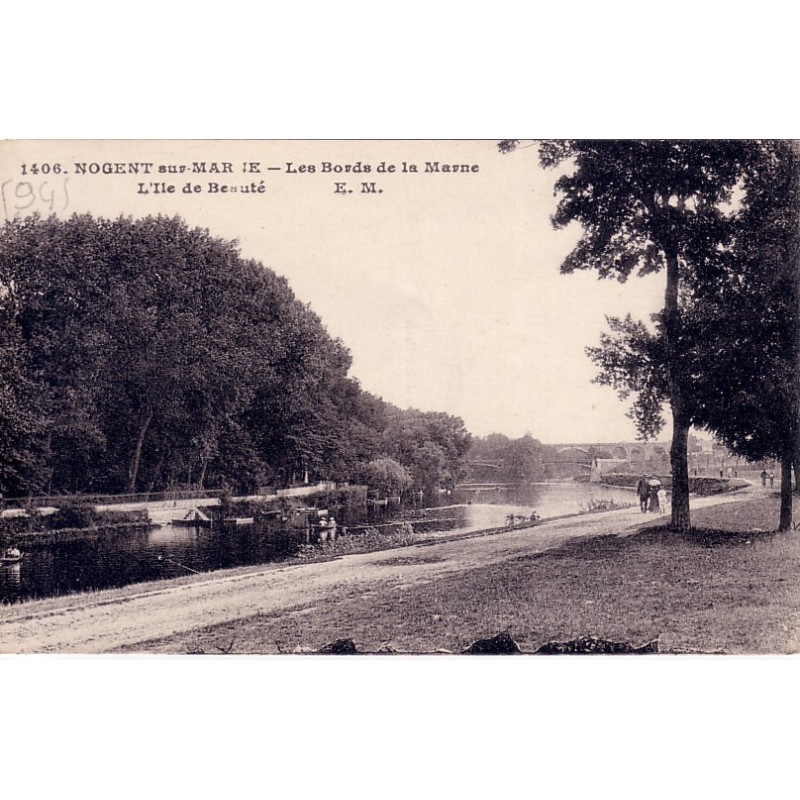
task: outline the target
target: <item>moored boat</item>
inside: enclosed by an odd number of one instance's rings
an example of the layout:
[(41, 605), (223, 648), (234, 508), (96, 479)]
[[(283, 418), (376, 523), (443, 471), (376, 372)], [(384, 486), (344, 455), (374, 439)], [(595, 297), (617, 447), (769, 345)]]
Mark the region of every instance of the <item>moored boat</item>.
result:
[(20, 562), (25, 554), (15, 547), (8, 547), (0, 556), (0, 564), (12, 564)]
[(183, 517), (171, 520), (171, 524), (175, 526), (194, 527), (211, 527), (211, 518), (201, 510), (197, 508), (191, 508)]

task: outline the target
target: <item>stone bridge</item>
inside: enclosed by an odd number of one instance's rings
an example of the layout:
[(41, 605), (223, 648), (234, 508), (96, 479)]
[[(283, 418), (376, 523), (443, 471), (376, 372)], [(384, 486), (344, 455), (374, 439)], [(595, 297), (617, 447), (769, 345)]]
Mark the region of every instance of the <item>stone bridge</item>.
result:
[(669, 444), (656, 442), (617, 442), (613, 443), (603, 442), (601, 443), (570, 443), (547, 445), (558, 451), (565, 461), (570, 460), (583, 461), (588, 464), (591, 460), (591, 453), (595, 454), (599, 459), (611, 459), (628, 461), (633, 464), (669, 457)]

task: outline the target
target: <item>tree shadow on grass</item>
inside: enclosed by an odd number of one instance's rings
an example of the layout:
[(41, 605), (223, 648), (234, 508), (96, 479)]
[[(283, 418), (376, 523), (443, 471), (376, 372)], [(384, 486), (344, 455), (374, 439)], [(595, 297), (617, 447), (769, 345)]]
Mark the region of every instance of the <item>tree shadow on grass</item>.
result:
[(776, 530), (766, 531), (734, 531), (712, 528), (692, 528), (689, 532), (684, 534), (664, 529), (662, 533), (662, 540), (680, 542), (708, 549), (730, 548), (744, 546), (750, 546), (757, 542), (772, 542), (780, 535)]

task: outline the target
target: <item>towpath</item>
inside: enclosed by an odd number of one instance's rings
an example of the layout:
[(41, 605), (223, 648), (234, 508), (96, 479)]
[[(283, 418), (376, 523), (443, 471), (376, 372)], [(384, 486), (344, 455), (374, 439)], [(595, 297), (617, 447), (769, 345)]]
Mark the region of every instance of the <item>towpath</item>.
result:
[[(390, 585), (414, 585), (553, 548), (573, 538), (610, 534), (631, 535), (653, 519), (632, 508), (546, 521), (535, 526), (490, 533), (440, 535), (413, 546), (363, 554), (349, 555), (321, 563), (261, 566), (207, 573), (202, 576), (126, 587), (122, 589), (43, 600), (0, 609), (0, 653), (105, 653), (152, 639), (186, 633), (198, 628), (263, 614), (287, 613), (321, 604), (333, 596), (357, 596)], [(742, 501), (756, 489), (750, 485), (739, 493), (692, 499), (692, 508)]]

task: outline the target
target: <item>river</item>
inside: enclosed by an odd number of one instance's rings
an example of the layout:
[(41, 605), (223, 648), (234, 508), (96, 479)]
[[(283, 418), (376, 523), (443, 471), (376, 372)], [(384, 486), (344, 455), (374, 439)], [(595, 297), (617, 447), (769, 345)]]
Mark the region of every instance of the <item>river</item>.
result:
[[(303, 532), (272, 525), (229, 526), (223, 529), (191, 528), (168, 525), (150, 529), (96, 530), (60, 541), (50, 536), (24, 542), (25, 557), (20, 563), (0, 566), (0, 599), (4, 603), (124, 586), (129, 584), (233, 567), (278, 561), (294, 555), (303, 543)], [(628, 505), (636, 503), (634, 493), (629, 489), (571, 482), (563, 482), (439, 495), (434, 506), (410, 511), (387, 507), (371, 508), (368, 520), (340, 515), (339, 523), (352, 526), (369, 521), (379, 523), (408, 516), (417, 531), (435, 536), (437, 532), (463, 532), (504, 526), (510, 513), (526, 519), (534, 512), (543, 519), (590, 510), (592, 503), (605, 502)]]

